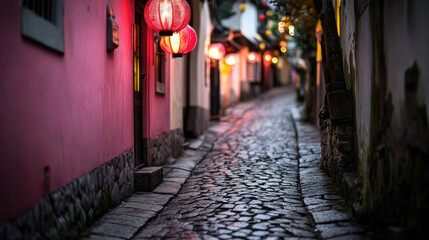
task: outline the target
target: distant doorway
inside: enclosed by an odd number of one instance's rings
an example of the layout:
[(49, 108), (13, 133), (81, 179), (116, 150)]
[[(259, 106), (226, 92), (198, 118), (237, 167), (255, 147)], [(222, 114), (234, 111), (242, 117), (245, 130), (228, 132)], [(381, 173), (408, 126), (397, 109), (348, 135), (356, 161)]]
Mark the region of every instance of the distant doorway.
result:
[(212, 61), (210, 64), (210, 109), (211, 119), (220, 119), (221, 115), (220, 110), (220, 83), (219, 68), (218, 61)]
[(134, 117), (134, 140), (135, 162), (135, 167), (145, 166), (144, 153), (143, 128), (143, 89), (142, 89), (145, 76), (142, 70), (142, 42), (141, 38), (142, 34), (142, 20), (141, 9), (136, 6), (135, 18), (135, 22), (133, 28), (133, 95)]

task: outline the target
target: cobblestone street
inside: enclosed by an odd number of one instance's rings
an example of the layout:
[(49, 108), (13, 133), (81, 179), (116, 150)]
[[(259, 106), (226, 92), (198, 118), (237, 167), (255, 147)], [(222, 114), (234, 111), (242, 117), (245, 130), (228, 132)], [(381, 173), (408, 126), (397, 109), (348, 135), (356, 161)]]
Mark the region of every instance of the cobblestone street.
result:
[[(144, 227), (127, 235), (117, 234), (122, 230), (112, 231), (111, 237), (118, 237), (138, 239), (157, 238), (179, 238), (228, 239), (235, 238), (258, 239), (296, 238), (319, 239), (368, 239), (366, 231), (354, 222), (343, 201), (320, 168), (320, 139), (318, 129), (312, 125), (299, 121), (299, 111), (296, 105), (295, 96), (291, 89), (278, 89), (249, 103), (245, 103), (240, 114), (229, 113), (232, 117), (222, 120), (226, 123), (225, 131), (216, 135), (216, 129), (222, 128), (222, 122), (211, 128), (211, 134), (206, 134), (206, 139), (199, 149), (206, 149), (206, 155), (190, 173), (180, 167), (168, 174), (169, 168), (165, 168), (164, 190), (156, 189), (152, 196), (157, 199), (151, 205), (135, 196), (122, 207), (137, 219), (140, 214), (131, 212), (144, 209), (153, 210), (153, 218), (147, 222), (143, 223)], [(124, 210), (115, 211), (109, 215), (115, 220), (109, 222), (120, 224), (115, 227), (130, 224), (128, 218), (118, 218), (118, 214), (126, 214)], [(100, 227), (92, 232), (101, 235), (109, 235), (109, 226)], [(177, 186), (179, 192), (174, 196), (173, 186)], [(159, 208), (156, 204), (165, 204), (163, 208)], [(96, 235), (92, 235), (92, 239), (98, 239)], [(171, 184), (167, 188), (165, 183)]]

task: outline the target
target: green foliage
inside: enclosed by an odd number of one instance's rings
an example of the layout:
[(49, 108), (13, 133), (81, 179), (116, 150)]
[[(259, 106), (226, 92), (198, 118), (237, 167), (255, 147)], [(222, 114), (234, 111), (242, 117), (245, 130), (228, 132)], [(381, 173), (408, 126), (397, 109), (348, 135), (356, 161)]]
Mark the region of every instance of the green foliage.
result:
[(216, 1), (217, 5), (217, 13), (220, 20), (226, 19), (234, 15), (235, 15), (235, 13), (233, 7), (235, 3), (236, 5), (237, 0), (218, 0)]
[(317, 16), (312, 0), (269, 0), (275, 7), (277, 12), (281, 15), (280, 20), (282, 16), (287, 17), (290, 24), (295, 26), (295, 34), (294, 38), (297, 42), (299, 48), (306, 52), (310, 52), (316, 49), (316, 43), (315, 29), (318, 21)]

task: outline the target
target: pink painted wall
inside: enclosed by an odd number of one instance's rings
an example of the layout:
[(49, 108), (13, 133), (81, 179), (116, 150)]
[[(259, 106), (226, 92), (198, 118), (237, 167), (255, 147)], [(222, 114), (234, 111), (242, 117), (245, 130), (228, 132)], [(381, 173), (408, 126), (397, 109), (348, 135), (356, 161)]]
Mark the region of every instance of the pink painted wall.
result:
[(167, 53), (164, 72), (165, 82), (165, 94), (156, 93), (155, 71), (154, 58), (154, 31), (147, 26), (142, 17), (142, 22), (143, 30), (143, 36), (144, 36), (142, 45), (143, 51), (143, 66), (146, 76), (143, 85), (144, 86), (143, 93), (143, 116), (144, 120), (143, 135), (144, 138), (151, 138), (162, 134), (170, 130), (170, 58)]
[(40, 46), (21, 37), (21, 1), (3, 1), (0, 11), (0, 24), (2, 31), (0, 42), (0, 66), (1, 70), (0, 91), (0, 158), (0, 223), (18, 215), (43, 197), (43, 174), (45, 166), (50, 166), (50, 188), (52, 192), (133, 147), (133, 105), (131, 28), (134, 18), (133, 0), (110, 0), (113, 4), (120, 31), (120, 46), (112, 53), (106, 53), (106, 8), (107, 0), (89, 1), (78, 1), (64, 0), (64, 32), (65, 54), (61, 55)]

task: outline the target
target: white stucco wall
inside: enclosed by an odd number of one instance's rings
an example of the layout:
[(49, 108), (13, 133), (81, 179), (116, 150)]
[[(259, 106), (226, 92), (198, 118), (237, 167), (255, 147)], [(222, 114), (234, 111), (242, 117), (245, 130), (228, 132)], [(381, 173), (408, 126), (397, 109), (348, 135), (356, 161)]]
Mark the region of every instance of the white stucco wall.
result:
[(199, 18), (192, 21), (198, 26), (197, 32), (198, 38), (197, 44), (193, 51), (190, 54), (191, 58), (190, 63), (190, 76), (191, 80), (190, 91), (190, 106), (198, 106), (203, 108), (209, 110), (210, 106), (210, 83), (208, 65), (208, 59), (206, 55), (207, 50), (210, 43), (210, 37), (212, 26), (210, 18), (209, 8), (206, 0), (202, 5)]
[(183, 108), (186, 103), (186, 79), (185, 81), (186, 73), (186, 57), (176, 58), (172, 58), (172, 54), (167, 54), (171, 57), (170, 66), (170, 125), (170, 129), (183, 128)]

